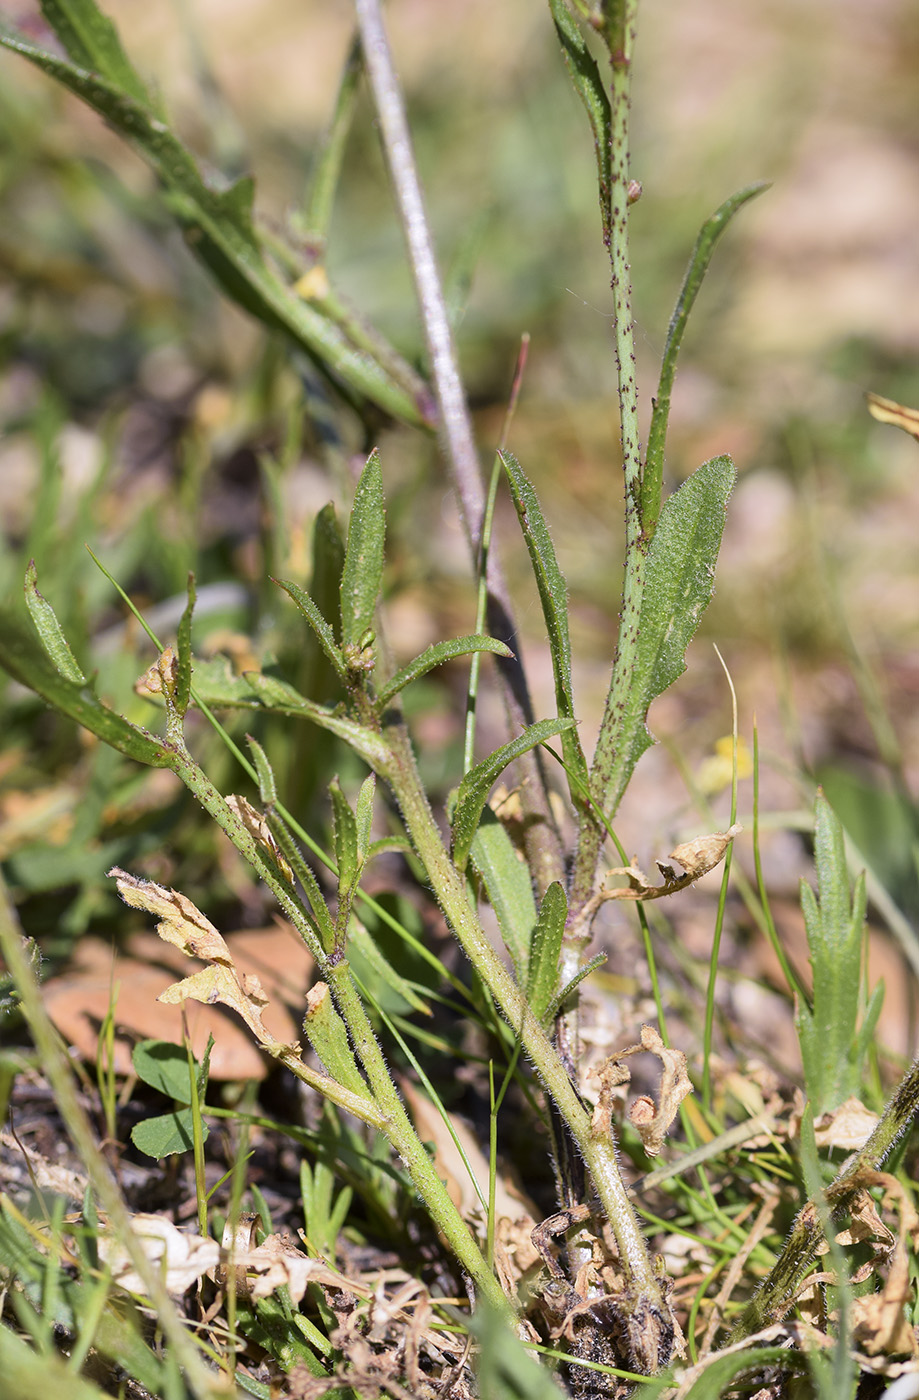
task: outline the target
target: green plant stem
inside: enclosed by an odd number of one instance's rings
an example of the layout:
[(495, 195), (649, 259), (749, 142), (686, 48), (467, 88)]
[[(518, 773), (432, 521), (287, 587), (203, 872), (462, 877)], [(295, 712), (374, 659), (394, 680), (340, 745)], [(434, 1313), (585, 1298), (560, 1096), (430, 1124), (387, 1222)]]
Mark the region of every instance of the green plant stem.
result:
[(156, 1313), (157, 1323), (184, 1372), (192, 1394), (200, 1400), (215, 1400), (226, 1393), (222, 1378), (209, 1371), (167, 1292), (159, 1267), (147, 1257), (114, 1177), (97, 1144), (90, 1121), (79, 1100), (70, 1064), (44, 1007), (38, 982), (24, 953), (20, 934), (6, 886), (0, 873), (0, 949), (14, 979), (43, 1070), (48, 1079), (70, 1139), (79, 1154), (97, 1200), (105, 1212), (112, 1231), (126, 1251)]
[(597, 1134), (563, 1064), (524, 995), (489, 942), (467, 897), (465, 884), (447, 852), (419, 779), (412, 751), (404, 731), (389, 730), (393, 761), (386, 773), (400, 807), (404, 821), (446, 917), (472, 965), (490, 991), (533, 1062), (540, 1077), (577, 1142), (613, 1231), (632, 1298), (641, 1298), (666, 1316), (670, 1315), (643, 1236), (619, 1172), (614, 1143), (609, 1133)]
[[(624, 784), (626, 755), (621, 752), (621, 725), (635, 667), (639, 617), (644, 581), (645, 551), (641, 514), (641, 453), (638, 425), (638, 394), (632, 315), (629, 252), (629, 131), (631, 66), (638, 0), (624, 0), (611, 7), (604, 32), (612, 63), (611, 118), (610, 262), (625, 498), (626, 545), (621, 616), (617, 650), (591, 773), (592, 796), (612, 820)], [(588, 809), (582, 817), (570, 895), (572, 941), (583, 945), (589, 935), (579, 917), (593, 892), (604, 829)]]
[(277, 1055), (298, 1077), (329, 1099), (381, 1130), (401, 1157), (436, 1226), (442, 1231), (458, 1260), (484, 1296), (507, 1316), (513, 1315), (508, 1300), (439, 1177), (404, 1108), (353, 982), (347, 961), (324, 951), (309, 916), (275, 867), (188, 752), (183, 741), (170, 734), (173, 760), (170, 764), (242, 854), (270, 886), (282, 908), (308, 946), (331, 989), (369, 1083), (372, 1098), (358, 1095), (304, 1066), (298, 1055), (281, 1050)]
[[(817, 1203), (809, 1200), (798, 1214), (778, 1260), (747, 1306), (731, 1334), (727, 1346), (736, 1343), (780, 1319), (793, 1304), (799, 1284), (816, 1259), (825, 1236)], [(864, 1186), (864, 1174), (877, 1172), (897, 1140), (910, 1126), (919, 1110), (919, 1063), (916, 1059), (895, 1090), (878, 1124), (864, 1146), (851, 1157), (824, 1193), (824, 1201), (833, 1222), (842, 1214), (856, 1192)]]

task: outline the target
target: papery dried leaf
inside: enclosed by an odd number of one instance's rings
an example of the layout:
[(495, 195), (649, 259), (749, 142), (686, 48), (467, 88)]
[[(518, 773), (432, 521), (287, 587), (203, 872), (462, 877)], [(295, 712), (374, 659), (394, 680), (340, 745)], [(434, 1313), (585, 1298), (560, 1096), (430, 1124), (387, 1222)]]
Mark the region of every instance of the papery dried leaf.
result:
[(837, 1147), (847, 1151), (855, 1151), (864, 1146), (879, 1121), (878, 1115), (869, 1110), (855, 1097), (849, 1097), (836, 1109), (817, 1118), (814, 1123), (816, 1144), (821, 1147)]
[(220, 1003), (234, 1010), (245, 1022), (264, 1048), (270, 1049), (279, 1045), (262, 1020), (260, 1012), (267, 1003), (257, 977), (251, 974), (241, 981), (232, 964), (214, 963), (183, 980), (168, 987), (156, 1000), (166, 1004), (180, 1004), (188, 999), (209, 1005)]
[(167, 647), (142, 676), (138, 678), (134, 685), (135, 693), (144, 696), (160, 695), (165, 693), (174, 694), (178, 676), (178, 659), (172, 647)]
[(152, 914), (161, 921), (156, 925), (159, 936), (188, 954), (206, 960), (221, 960), (231, 964), (230, 953), (224, 940), (216, 929), (187, 897), (178, 892), (133, 876), (114, 866), (107, 874), (116, 879), (119, 894), (128, 905)]
[[(167, 1291), (174, 1295), (180, 1295), (220, 1262), (221, 1250), (217, 1242), (181, 1230), (164, 1217), (141, 1213), (131, 1217), (132, 1234), (150, 1261), (162, 1273)], [(121, 1241), (103, 1225), (98, 1234), (97, 1246), (100, 1260), (109, 1265), (114, 1283), (129, 1292), (145, 1297), (145, 1286), (137, 1274)]]
[(899, 427), (919, 441), (919, 410), (908, 408), (895, 401), (887, 399), (872, 393), (867, 393), (868, 410), (874, 418), (883, 423)]
[(605, 888), (599, 894), (598, 899), (652, 900), (673, 894), (686, 887), (715, 867), (723, 858), (732, 839), (742, 831), (742, 825), (735, 823), (725, 832), (698, 837), (677, 846), (670, 854), (670, 858), (679, 862), (686, 872), (680, 875), (668, 864), (657, 862), (664, 883), (658, 886), (651, 884), (634, 859), (629, 866), (610, 869), (607, 877), (626, 877), (628, 886)]
[(665, 1138), (683, 1100), (693, 1089), (687, 1073), (685, 1053), (665, 1045), (656, 1029), (647, 1025), (642, 1027), (640, 1043), (617, 1053), (613, 1060), (620, 1061), (631, 1055), (644, 1052), (654, 1054), (662, 1063), (658, 1107), (649, 1096), (640, 1096), (630, 1108), (629, 1117), (640, 1136), (645, 1150), (651, 1156), (661, 1153)]
[(252, 837), (270, 856), (286, 879), (293, 884), (294, 876), (289, 864), (278, 845), (263, 814), (243, 796), (230, 795), (225, 799), (227, 805), (240, 819)]

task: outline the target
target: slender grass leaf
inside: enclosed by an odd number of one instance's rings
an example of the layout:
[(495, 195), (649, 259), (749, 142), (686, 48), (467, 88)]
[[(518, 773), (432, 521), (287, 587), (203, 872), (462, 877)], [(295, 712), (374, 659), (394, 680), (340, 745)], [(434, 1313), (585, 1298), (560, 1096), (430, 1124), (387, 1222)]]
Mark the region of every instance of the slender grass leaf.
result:
[(854, 893), (850, 894), (843, 827), (821, 791), (817, 795), (815, 814), (815, 855), (819, 899), (803, 880), (801, 886), (801, 901), (813, 974), (812, 1005), (798, 1004), (796, 1020), (808, 1098), (816, 1117), (835, 1108), (860, 1089), (862, 1066), (858, 1053), (866, 1048), (866, 1041), (859, 1036), (857, 1025), (861, 993), (866, 891), (864, 874), (857, 878)]
[(117, 30), (111, 20), (99, 10), (93, 0), (41, 0), (42, 14), (75, 64), (82, 69), (99, 74), (143, 105), (152, 106), (150, 94), (123, 50)]
[(572, 84), (586, 111), (593, 134), (598, 170), (598, 184), (604, 233), (610, 229), (611, 161), (611, 112), (609, 100), (600, 70), (564, 0), (549, 0), (550, 9)]
[(372, 356), (354, 345), (348, 336), (283, 280), (265, 256), (252, 222), (252, 181), (244, 178), (225, 190), (206, 184), (189, 152), (157, 114), (118, 83), (34, 45), (26, 37), (0, 23), (0, 44), (26, 58), (92, 107), (149, 163), (163, 184), (165, 202), (184, 229), (189, 247), (207, 266), (229, 296), (267, 326), (285, 331), (344, 393), (367, 398), (404, 422), (430, 427), (429, 407), (394, 381)]
[(258, 782), (260, 800), (266, 808), (273, 808), (277, 801), (277, 786), (274, 771), (262, 746), (250, 734), (246, 737), (255, 768)]
[(344, 647), (360, 648), (373, 628), (376, 608), (381, 593), (384, 560), (385, 518), (382, 477), (379, 454), (375, 449), (369, 456), (357, 487), (351, 513), (341, 583), (342, 643)]
[(514, 740), (501, 747), (466, 774), (459, 788), (452, 820), (454, 860), (459, 870), (464, 870), (469, 857), (470, 847), (481, 818), (491, 788), (499, 775), (507, 765), (522, 754), (548, 739), (562, 733), (573, 725), (572, 719), (542, 720), (528, 727)]
[(288, 580), (276, 580), (280, 587), (286, 591), (309, 622), (323, 651), (339, 678), (343, 680), (347, 677), (347, 669), (332, 629), (309, 594), (300, 585)]
[(671, 320), (662, 360), (658, 389), (653, 408), (644, 469), (642, 476), (641, 507), (642, 528), (648, 538), (654, 533), (660, 510), (664, 456), (672, 389), (678, 357), (689, 316), (711, 260), (716, 244), (738, 210), (769, 187), (767, 182), (758, 182), (739, 191), (725, 201), (703, 225), (697, 238)]
[(87, 729), (112, 747), (141, 763), (156, 767), (169, 767), (171, 754), (163, 741), (108, 709), (82, 685), (64, 678), (49, 660), (38, 640), (11, 609), (0, 608), (0, 665), (17, 680), (43, 698), (52, 706)]
[(515, 966), (520, 981), (525, 982), (528, 972), (529, 951), (537, 914), (529, 868), (518, 852), (503, 824), (491, 809), (485, 807), (470, 847), (470, 862), (483, 884), (498, 921), (502, 938)]
[[(568, 595), (565, 580), (558, 565), (554, 549), (536, 493), (512, 454), (501, 451), (500, 456), (505, 469), (535, 576), (549, 639), (555, 685), (557, 711), (560, 718), (574, 721), (575, 717), (571, 672), (571, 652), (568, 625)], [(569, 791), (575, 809), (583, 807), (583, 793), (588, 789), (588, 769), (576, 728), (572, 724), (561, 736), (564, 766), (569, 775)]]
[(504, 643), (482, 634), (475, 634), (433, 644), (398, 671), (382, 689), (378, 697), (380, 705), (384, 705), (408, 684), (445, 662), (462, 655), (480, 652), (487, 652), (510, 659), (514, 655)]
[[(547, 1370), (530, 1353), (493, 1307), (481, 1301), (467, 1324), (479, 1341), (477, 1373), (478, 1393), (489, 1400), (562, 1400), (563, 1392)], [(597, 1373), (583, 1371), (582, 1375), (593, 1375)]]
[(559, 958), (568, 911), (568, 904), (563, 885), (554, 881), (547, 889), (543, 898), (533, 936), (527, 976), (527, 998), (534, 1015), (541, 1021), (557, 990)]
[(310, 186), (308, 202), (304, 214), (304, 223), (311, 240), (325, 241), (328, 233), (348, 135), (356, 105), (362, 69), (360, 41), (355, 35), (347, 54), (341, 75), (332, 120), (321, 138)]
[(685, 670), (685, 653), (712, 595), (715, 568), (722, 536), (727, 505), (736, 475), (730, 458), (722, 455), (704, 464), (667, 499), (648, 551), (639, 621), (635, 663), (612, 747), (615, 757), (598, 799), (604, 810), (614, 813), (639, 757), (654, 742), (645, 724), (648, 708)]
[(75, 658), (52, 607), (37, 588), (37, 572), (34, 560), (31, 560), (26, 570), (24, 590), (26, 602), (40, 640), (48, 657), (64, 679), (80, 686), (88, 684), (86, 678)]

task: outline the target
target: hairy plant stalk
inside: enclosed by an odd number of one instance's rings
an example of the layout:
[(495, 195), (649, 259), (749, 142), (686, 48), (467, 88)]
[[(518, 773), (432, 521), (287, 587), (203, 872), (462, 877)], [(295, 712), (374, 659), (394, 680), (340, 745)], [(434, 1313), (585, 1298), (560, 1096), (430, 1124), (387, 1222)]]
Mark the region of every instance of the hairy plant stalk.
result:
[(384, 773), (399, 804), (403, 819), (446, 918), (470, 961), (489, 990), (527, 1052), (579, 1148), (614, 1234), (631, 1295), (645, 1300), (666, 1315), (668, 1309), (643, 1236), (620, 1175), (612, 1134), (595, 1132), (589, 1116), (573, 1086), (567, 1070), (520, 989), (489, 942), (467, 897), (465, 884), (444, 845), (419, 778), (411, 746), (404, 730), (388, 730), (393, 760)]
[[(632, 60), (638, 0), (622, 0), (610, 6), (604, 34), (611, 60), (611, 133), (610, 242), (609, 247), (625, 499), (626, 544), (621, 618), (617, 649), (591, 773), (592, 793), (597, 804), (611, 819), (620, 800), (626, 776), (620, 751), (621, 724), (635, 666), (639, 616), (643, 589), (645, 554), (641, 515), (641, 451), (638, 426), (638, 394), (631, 298), (628, 221), (630, 200), (629, 141)], [(572, 941), (583, 945), (590, 933), (583, 923), (582, 913), (592, 895), (605, 830), (589, 807), (582, 815), (570, 895)]]
[[(423, 325), (438, 406), (441, 443), (451, 471), (473, 564), (477, 565), (484, 526), (485, 497), (480, 464), (415, 159), (401, 85), (394, 67), (379, 0), (354, 0), (365, 61), (379, 120), (381, 135), (400, 214)], [(540, 892), (564, 875), (561, 841), (549, 804), (545, 778), (537, 752), (533, 749), (517, 760), (522, 778), (521, 799), (527, 812), (537, 819), (525, 823), (528, 861)], [(507, 587), (495, 550), (488, 550), (486, 581), (489, 595), (489, 631), (518, 654), (517, 631)], [(516, 657), (496, 661), (512, 735), (534, 720), (525, 674)]]
[[(400, 1156), (435, 1225), (441, 1230), (460, 1264), (484, 1295), (509, 1318), (513, 1311), (494, 1274), (442, 1182), (429, 1155), (409, 1119), (353, 982), (347, 961), (323, 949), (309, 915), (271, 861), (189, 753), (183, 741), (170, 734), (171, 767), (273, 891), (281, 907), (310, 950), (335, 999), (365, 1073), (372, 1098), (365, 1102), (339, 1084), (316, 1075), (312, 1088), (382, 1131)], [(281, 1059), (305, 1079), (293, 1057), (281, 1055)], [(175, 725), (171, 715), (169, 729)]]

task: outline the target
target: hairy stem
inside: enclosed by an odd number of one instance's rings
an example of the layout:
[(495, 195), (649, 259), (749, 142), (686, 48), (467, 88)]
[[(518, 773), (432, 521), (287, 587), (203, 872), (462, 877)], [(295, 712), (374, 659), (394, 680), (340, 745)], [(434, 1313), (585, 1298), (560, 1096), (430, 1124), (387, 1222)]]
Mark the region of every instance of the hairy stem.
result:
[[(460, 372), (454, 340), (426, 213), (400, 83), (394, 67), (379, 0), (354, 0), (367, 70), (379, 119), (380, 130), (401, 219), (420, 308), (438, 407), (441, 443), (452, 474), (473, 563), (478, 560), (484, 522), (485, 496), (478, 454)], [(526, 823), (527, 855), (538, 886), (543, 891), (553, 880), (563, 878), (563, 854), (538, 754), (533, 749), (517, 760), (523, 779), (522, 800), (527, 811), (537, 819)], [(489, 597), (489, 631), (519, 654), (515, 622), (506, 583), (495, 551), (489, 549), (486, 579)], [(534, 717), (525, 676), (517, 657), (496, 661), (512, 735), (532, 722)]]
[[(613, 817), (627, 776), (616, 761), (621, 744), (621, 725), (635, 667), (639, 616), (644, 580), (645, 554), (641, 515), (641, 451), (638, 427), (638, 394), (631, 298), (628, 225), (630, 197), (629, 140), (631, 68), (638, 0), (623, 0), (611, 6), (604, 31), (611, 62), (610, 262), (625, 503), (626, 542), (622, 608), (617, 650), (591, 773), (592, 793), (599, 807)], [(571, 888), (571, 929), (575, 940), (585, 941), (589, 931), (581, 926), (580, 916), (592, 893), (605, 829), (588, 808), (583, 814)]]
[(186, 749), (183, 741), (172, 740), (172, 767), (247, 860), (270, 886), (282, 909), (306, 943), (331, 990), (369, 1083), (373, 1101), (363, 1106), (356, 1095), (331, 1081), (312, 1085), (328, 1097), (378, 1127), (385, 1134), (404, 1163), (435, 1225), (441, 1230), (459, 1262), (486, 1298), (509, 1317), (512, 1309), (495, 1276), (452, 1200), (408, 1117), (353, 982), (348, 962), (324, 951), (310, 917), (279, 872)]
[(445, 847), (419, 779), (410, 744), (403, 730), (388, 731), (394, 760), (385, 774), (398, 800), (404, 821), (443, 910), (466, 955), (489, 990), (533, 1062), (539, 1076), (554, 1101), (581, 1152), (614, 1233), (631, 1294), (649, 1303), (667, 1316), (668, 1309), (643, 1236), (619, 1173), (614, 1142), (610, 1133), (595, 1133), (589, 1116), (573, 1086), (563, 1062), (529, 1006), (527, 999), (489, 942), (467, 897), (465, 884)]

